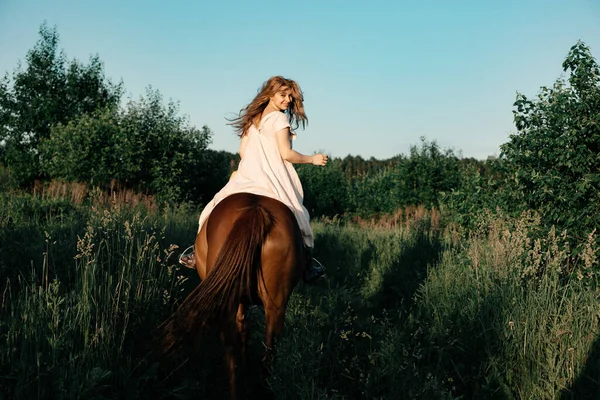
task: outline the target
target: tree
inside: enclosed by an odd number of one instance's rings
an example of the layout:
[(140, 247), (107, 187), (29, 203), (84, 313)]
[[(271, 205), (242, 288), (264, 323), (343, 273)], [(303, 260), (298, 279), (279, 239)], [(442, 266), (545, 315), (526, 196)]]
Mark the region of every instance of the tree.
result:
[(203, 153), (203, 160), (202, 169), (209, 174), (202, 181), (201, 190), (196, 200), (206, 204), (206, 202), (213, 198), (216, 193), (223, 188), (230, 178), (231, 174), (236, 170), (240, 160), (239, 154), (221, 150), (216, 150), (206, 149)]
[(569, 72), (568, 83), (559, 78), (552, 88), (542, 87), (537, 99), (528, 99), (524, 94), (518, 94), (514, 106), (514, 116), (517, 132), (510, 136), (510, 141), (502, 146), (502, 157), (505, 161), (512, 183), (511, 187), (517, 207), (539, 210), (543, 219), (548, 225), (553, 224), (562, 229), (567, 229), (572, 235), (581, 237), (592, 231), (600, 222), (599, 204), (600, 198), (600, 70), (588, 47), (581, 40), (571, 48), (562, 66), (564, 71)]
[(97, 56), (92, 56), (88, 65), (81, 64), (77, 60), (67, 61), (63, 52), (58, 49), (59, 38), (55, 27), (51, 29), (44, 23), (39, 30), (40, 39), (27, 54), (25, 68), (17, 67), (10, 78), (8, 72), (0, 83), (0, 142), (3, 147), (2, 161), (11, 171), (14, 178), (21, 184), (28, 184), (41, 177), (39, 144), (44, 140), (49, 138), (52, 127), (59, 124), (64, 124), (86, 113), (92, 113), (98, 109), (117, 105), (121, 95), (121, 85), (114, 85), (105, 79), (102, 63)]
[(50, 137), (41, 141), (40, 146), (40, 165), (43, 172), (51, 178), (72, 181), (87, 182), (93, 185), (105, 185), (114, 180), (121, 182), (125, 182), (135, 176), (138, 168), (137, 163), (132, 162), (130, 155), (134, 150), (134, 145), (121, 127), (121, 117), (115, 107), (102, 109), (90, 114), (84, 114), (66, 124), (59, 124), (52, 127)]
[(338, 159), (332, 159), (326, 167), (320, 168), (307, 164), (297, 166), (297, 171), (303, 186), (304, 198), (304, 205), (312, 217), (343, 215), (348, 211), (348, 182), (342, 170), (342, 162)]
[(104, 187), (114, 180), (126, 186), (156, 194), (162, 201), (206, 201), (206, 191), (209, 181), (215, 178), (210, 170), (211, 164), (207, 162), (206, 148), (210, 141), (211, 133), (207, 126), (200, 129), (190, 126), (186, 117), (179, 116), (179, 106), (171, 101), (165, 105), (159, 91), (148, 88), (146, 94), (137, 101), (131, 100), (121, 111), (116, 107), (108, 107), (92, 113), (85, 113), (65, 124), (60, 123), (52, 128), (50, 137), (41, 141), (40, 149), (42, 170), (51, 178), (86, 182)]
[(428, 207), (437, 207), (439, 199), (440, 193), (449, 191), (458, 187), (460, 182), (459, 161), (451, 149), (442, 150), (436, 142), (437, 141), (429, 142), (422, 136), (420, 148), (414, 145), (410, 147), (410, 155), (406, 161), (402, 166), (403, 170), (401, 174), (403, 178), (405, 187), (405, 195), (404, 204), (422, 204)]
[(132, 167), (136, 171), (129, 182), (140, 187), (147, 188), (165, 201), (188, 201), (203, 202), (207, 201), (205, 190), (208, 181), (212, 179), (209, 165), (206, 161), (206, 148), (210, 144), (212, 133), (206, 125), (199, 129), (190, 125), (187, 117), (179, 116), (179, 105), (170, 100), (165, 106), (161, 95), (156, 89), (148, 88), (146, 95), (141, 97), (139, 101), (130, 101), (123, 112), (121, 124), (127, 140), (131, 143), (123, 160), (124, 164)]

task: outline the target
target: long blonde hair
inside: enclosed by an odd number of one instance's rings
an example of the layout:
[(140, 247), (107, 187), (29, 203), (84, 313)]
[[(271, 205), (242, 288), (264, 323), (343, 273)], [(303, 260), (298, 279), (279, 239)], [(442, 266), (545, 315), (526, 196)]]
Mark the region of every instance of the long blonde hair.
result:
[(303, 105), (303, 94), (299, 86), (295, 81), (279, 76), (274, 76), (265, 82), (252, 102), (239, 111), (239, 116), (231, 120), (229, 124), (234, 127), (234, 131), (241, 137), (244, 136), (252, 124), (258, 124), (264, 110), (267, 106), (271, 97), (279, 91), (283, 89), (290, 89), (292, 99), (286, 111), (291, 128), (296, 130), (301, 124), (304, 129), (308, 121)]

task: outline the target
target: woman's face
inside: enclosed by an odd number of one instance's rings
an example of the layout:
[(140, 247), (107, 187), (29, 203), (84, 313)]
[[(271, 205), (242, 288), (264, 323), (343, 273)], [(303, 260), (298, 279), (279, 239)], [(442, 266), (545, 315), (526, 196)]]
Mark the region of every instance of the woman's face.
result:
[(287, 109), (292, 100), (291, 90), (284, 86), (278, 90), (272, 97), (271, 95), (270, 101), (277, 111), (282, 111)]

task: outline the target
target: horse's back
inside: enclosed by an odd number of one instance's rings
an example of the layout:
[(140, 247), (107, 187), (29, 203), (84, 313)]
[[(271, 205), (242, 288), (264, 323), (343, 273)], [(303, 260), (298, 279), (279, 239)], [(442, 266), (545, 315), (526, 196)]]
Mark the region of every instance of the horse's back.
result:
[[(261, 248), (259, 269), (261, 277), (258, 281), (258, 291), (261, 298), (264, 294), (275, 295), (275, 292), (282, 292), (275, 297), (287, 297), (300, 278), (301, 274), (303, 243), (301, 233), (296, 220), (291, 210), (284, 204), (278, 200), (263, 196), (247, 193), (240, 193), (229, 196), (221, 201), (214, 209), (199, 233), (196, 244), (197, 254), (204, 260), (197, 260), (198, 271), (202, 279), (210, 272), (226, 242), (231, 239), (233, 235), (249, 235), (259, 228), (265, 228), (264, 236)], [(255, 213), (260, 215), (254, 224), (239, 224), (246, 213)]]

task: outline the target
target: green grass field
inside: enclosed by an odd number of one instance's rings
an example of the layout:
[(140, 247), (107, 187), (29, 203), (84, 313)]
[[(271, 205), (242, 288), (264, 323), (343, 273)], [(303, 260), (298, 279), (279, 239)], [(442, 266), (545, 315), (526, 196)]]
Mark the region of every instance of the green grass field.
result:
[[(558, 231), (539, 238), (539, 221), (531, 214), (515, 220), (494, 212), (481, 215), (479, 228), (470, 233), (444, 222), (444, 216), (416, 208), (381, 221), (313, 221), (316, 239), (315, 255), (328, 267), (328, 278), (311, 287), (300, 283), (293, 294), (286, 316), (286, 324), (265, 384), (272, 397), (283, 399), (600, 399), (598, 329), (600, 307), (597, 275), (599, 268), (592, 236), (584, 252), (574, 257)], [(37, 193), (0, 193), (0, 399), (222, 398), (225, 385), (218, 341), (209, 335), (204, 346), (177, 365), (163, 366), (152, 357), (152, 337), (156, 328), (199, 281), (193, 273), (179, 269), (175, 260), (178, 252), (192, 242), (197, 226), (198, 210), (183, 206), (160, 209), (149, 199), (126, 192), (110, 196), (95, 192), (82, 196), (74, 186)], [(264, 320), (260, 309), (251, 309), (250, 361), (256, 363), (262, 344)]]

